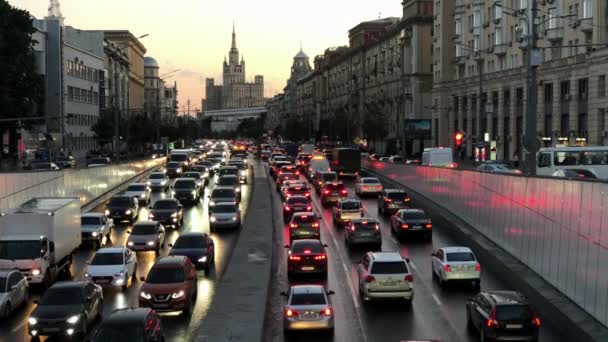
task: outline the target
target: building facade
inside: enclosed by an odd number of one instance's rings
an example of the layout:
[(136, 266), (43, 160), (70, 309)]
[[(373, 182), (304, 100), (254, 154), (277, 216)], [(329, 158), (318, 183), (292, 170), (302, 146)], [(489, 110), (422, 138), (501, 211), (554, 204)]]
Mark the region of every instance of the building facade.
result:
[[(448, 146), (453, 143), (452, 136), (457, 129), (467, 134), (466, 155), (473, 156), (475, 152), (474, 146), (483, 141), (491, 145), (492, 158), (503, 160), (523, 160), (524, 140), (529, 96), (526, 83), (527, 72), (529, 27), (527, 19), (531, 16), (532, 0), (494, 1), (457, 0), (436, 2), (433, 52), (434, 80), (433, 105), (433, 141), (435, 145)], [(606, 75), (608, 71), (608, 52), (605, 46), (608, 36), (606, 2), (598, 0), (538, 0), (538, 53), (532, 54), (537, 65), (537, 83), (533, 87), (537, 93), (536, 119), (537, 133), (535, 138), (541, 140), (543, 146), (572, 145), (605, 145), (608, 134), (606, 115), (608, 100), (606, 96)]]
[(264, 95), (264, 78), (260, 75), (255, 75), (253, 83), (246, 82), (246, 65), (243, 57), (240, 57), (236, 42), (236, 34), (233, 27), (232, 42), (228, 60), (225, 59), (223, 65), (223, 85), (215, 85), (215, 80), (211, 78), (206, 79), (206, 105), (205, 110), (212, 110), (229, 109), (246, 108), (263, 106), (265, 102)]
[(155, 59), (151, 57), (144, 57), (144, 114), (148, 117), (158, 122), (161, 118), (161, 110), (164, 99), (164, 83), (159, 76), (159, 65)]
[(111, 119), (116, 123), (115, 128), (114, 137), (111, 141), (115, 151), (120, 148), (120, 132), (118, 128), (124, 120), (128, 117), (129, 103), (129, 66), (128, 56), (124, 50), (108, 39), (104, 39), (104, 49), (105, 57), (103, 74), (101, 72), (99, 77), (100, 81), (100, 90), (99, 94), (100, 114), (107, 119)]
[(179, 103), (177, 98), (178, 94), (177, 82), (173, 82), (175, 83), (171, 86), (164, 85), (163, 101), (161, 105), (161, 119), (165, 122), (171, 125), (175, 124), (177, 118), (178, 110), (178, 105)]

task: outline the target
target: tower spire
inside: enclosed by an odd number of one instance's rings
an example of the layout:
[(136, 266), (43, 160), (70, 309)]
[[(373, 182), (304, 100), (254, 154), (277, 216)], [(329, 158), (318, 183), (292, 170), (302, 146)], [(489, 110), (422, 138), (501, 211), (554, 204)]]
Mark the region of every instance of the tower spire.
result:
[(59, 19), (62, 25), (63, 25), (64, 17), (63, 17), (61, 12), (59, 0), (50, 0), (48, 10), (48, 17), (57, 18)]
[(237, 49), (236, 42), (236, 41), (235, 24), (233, 20), (233, 24), (232, 41), (232, 49)]

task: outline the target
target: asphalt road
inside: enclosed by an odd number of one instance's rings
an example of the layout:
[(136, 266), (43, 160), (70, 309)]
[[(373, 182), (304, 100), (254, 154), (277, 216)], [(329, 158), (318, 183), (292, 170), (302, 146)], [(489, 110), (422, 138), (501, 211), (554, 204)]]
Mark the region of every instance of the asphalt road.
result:
[[(313, 206), (318, 215), (322, 216), (321, 231), (321, 238), (328, 246), (329, 274), (326, 286), (337, 293), (331, 298), (335, 314), (335, 334), (333, 338), (322, 334), (314, 334), (314, 341), (360, 341), (364, 342), (387, 341), (427, 340), (434, 339), (445, 342), (478, 341), (479, 337), (467, 331), (466, 324), (465, 301), (476, 293), (468, 285), (456, 285), (443, 289), (432, 278), (430, 253), (441, 247), (458, 245), (444, 230), (441, 225), (434, 225), (432, 242), (426, 242), (421, 239), (409, 239), (399, 243), (390, 232), (390, 221), (378, 214), (376, 197), (363, 198), (363, 203), (366, 216), (374, 217), (381, 222), (382, 244), (382, 251), (397, 251), (410, 259), (410, 267), (414, 276), (414, 288), (415, 294), (413, 303), (410, 308), (402, 302), (384, 302), (362, 303), (358, 295), (356, 266), (365, 252), (364, 248), (357, 251), (348, 251), (345, 246), (342, 229), (333, 227), (330, 209), (323, 209), (318, 197), (313, 190)], [(265, 341), (281, 342), (286, 341), (309, 341), (311, 337), (309, 333), (301, 332), (285, 338), (282, 321), (284, 298), (279, 295), (288, 288), (286, 265), (287, 254), (283, 246), (289, 242), (287, 227), (282, 224), (282, 220), (277, 220), (274, 247), (275, 262), (271, 284), (269, 304), (265, 322)], [(482, 268), (481, 290), (494, 289), (512, 289), (500, 282), (492, 271), (484, 269), (484, 260), (479, 260)], [(540, 334), (540, 341), (560, 342), (561, 340), (549, 323), (544, 322)], [(276, 193), (275, 215), (281, 217), (280, 196)], [(349, 186), (349, 195), (355, 197), (353, 182), (345, 181)], [(317, 280), (298, 280), (298, 282), (320, 282)]]
[[(190, 316), (167, 314), (161, 314), (166, 341), (190, 341), (206, 315), (212, 300), (216, 286), (225, 269), (238, 236), (238, 232), (211, 233), (216, 245), (216, 261), (215, 268), (207, 276), (200, 270), (198, 278), (198, 296), (194, 310)], [(164, 246), (161, 251), (160, 256), (167, 255), (170, 249), (168, 245), (173, 243), (178, 237), (181, 232), (209, 232), (207, 197), (214, 185), (212, 180), (205, 190), (205, 197), (200, 204), (193, 207), (185, 206), (184, 217), (184, 224), (181, 229), (177, 230), (168, 229)], [(29, 336), (27, 332), (27, 321), (31, 312), (35, 307), (33, 300), (40, 296), (34, 289), (31, 294), (29, 304), (13, 313), (10, 318), (0, 320), (0, 342), (10, 342), (29, 341)], [(139, 288), (142, 282), (138, 280), (124, 292), (112, 289), (104, 289), (104, 317), (116, 309), (130, 307), (138, 307)], [(78, 249), (74, 256), (71, 271), (74, 280), (83, 280), (87, 262), (91, 260), (95, 252), (94, 248), (86, 244)], [(154, 252), (137, 252), (137, 259), (138, 267), (137, 272), (138, 278), (146, 275), (156, 260)], [(115, 227), (112, 231), (110, 240), (106, 246), (125, 246), (127, 238), (127, 231), (132, 227), (125, 223)], [(243, 217), (247, 210), (251, 190), (249, 185), (242, 185), (242, 192), (241, 210)], [(170, 190), (163, 192), (153, 192), (151, 199), (152, 203), (158, 199), (170, 197)], [(144, 208), (140, 210), (138, 221), (147, 219), (148, 209)], [(106, 209), (104, 204), (92, 209), (93, 212), (102, 212)], [(51, 338), (46, 341), (56, 341), (61, 339)]]

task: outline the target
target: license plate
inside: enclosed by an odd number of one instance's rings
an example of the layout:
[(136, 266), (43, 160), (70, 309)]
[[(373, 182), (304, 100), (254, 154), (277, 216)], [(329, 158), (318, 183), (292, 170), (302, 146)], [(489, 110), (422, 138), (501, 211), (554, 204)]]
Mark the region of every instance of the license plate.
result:
[(300, 319), (307, 320), (314, 320), (318, 318), (318, 315), (316, 314), (302, 314), (301, 316), (300, 314)]
[(420, 225), (415, 225), (411, 228), (416, 229), (421, 229), (424, 228)]
[(368, 237), (372, 236), (372, 233), (367, 233), (368, 232), (364, 233), (360, 233), (360, 236), (363, 237)]
[(170, 306), (167, 304), (155, 304), (154, 307), (158, 309), (168, 308)]
[(300, 270), (305, 271), (312, 271), (316, 268), (313, 266), (305, 266), (300, 268), (302, 269)]
[(108, 280), (96, 280), (95, 283), (100, 284), (107, 284), (111, 282)]
[(385, 281), (381, 283), (383, 286), (393, 286), (397, 285), (397, 281)]
[(507, 324), (506, 327), (508, 329), (520, 329), (524, 326), (521, 324)]

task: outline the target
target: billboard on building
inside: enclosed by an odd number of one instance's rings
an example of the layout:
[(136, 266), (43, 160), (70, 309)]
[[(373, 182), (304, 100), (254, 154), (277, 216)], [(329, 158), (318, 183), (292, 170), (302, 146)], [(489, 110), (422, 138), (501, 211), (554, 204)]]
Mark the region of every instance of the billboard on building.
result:
[(405, 119), (404, 122), (404, 136), (408, 139), (432, 139), (432, 129), (431, 131), (432, 125), (430, 119)]

